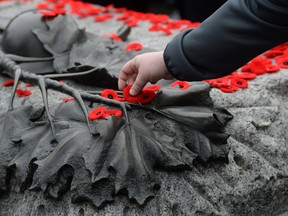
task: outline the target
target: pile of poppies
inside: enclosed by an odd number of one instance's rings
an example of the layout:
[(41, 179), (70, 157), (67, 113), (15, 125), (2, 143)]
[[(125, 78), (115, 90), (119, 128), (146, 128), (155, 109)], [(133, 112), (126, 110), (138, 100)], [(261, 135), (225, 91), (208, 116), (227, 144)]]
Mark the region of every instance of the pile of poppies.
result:
[[(127, 85), (123, 90), (121, 96), (114, 90), (112, 89), (106, 89), (102, 91), (101, 92), (101, 96), (105, 98), (116, 100), (120, 102), (125, 102), (141, 104), (147, 104), (151, 102), (155, 99), (157, 92), (161, 89), (161, 85), (154, 85), (146, 86), (139, 94), (135, 96), (131, 96), (129, 92), (132, 86), (133, 85)], [(108, 108), (104, 106), (102, 106), (94, 109), (90, 112), (88, 116), (90, 120), (102, 119), (112, 115), (119, 117), (123, 116), (122, 115), (122, 111), (116, 109), (108, 110)], [(176, 81), (171, 84), (170, 86), (174, 88), (178, 87), (180, 91), (181, 90), (185, 90), (189, 88), (191, 84), (185, 81), (176, 80)]]
[(288, 69), (288, 43), (285, 43), (275, 47), (268, 51), (258, 56), (253, 59), (236, 71), (229, 75), (224, 77), (215, 79), (204, 80), (214, 87), (217, 88), (223, 92), (228, 93), (234, 92), (239, 89), (243, 89), (248, 88), (248, 81), (256, 78), (257, 76), (269, 73), (274, 73), (278, 72), (281, 68), (284, 69)]

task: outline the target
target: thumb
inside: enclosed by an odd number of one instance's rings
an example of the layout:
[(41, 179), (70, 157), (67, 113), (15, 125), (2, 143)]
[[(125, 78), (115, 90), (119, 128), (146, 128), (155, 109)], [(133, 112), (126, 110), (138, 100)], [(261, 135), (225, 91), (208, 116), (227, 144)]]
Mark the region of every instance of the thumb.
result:
[(149, 81), (139, 74), (138, 75), (136, 78), (135, 82), (133, 83), (129, 93), (132, 96), (134, 96), (140, 93), (147, 83)]

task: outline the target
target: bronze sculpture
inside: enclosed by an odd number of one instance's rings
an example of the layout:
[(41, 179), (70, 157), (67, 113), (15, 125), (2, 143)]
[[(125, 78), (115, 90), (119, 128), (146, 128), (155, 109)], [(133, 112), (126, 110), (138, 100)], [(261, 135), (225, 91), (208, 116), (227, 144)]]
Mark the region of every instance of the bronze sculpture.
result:
[[(1, 138), (0, 151), (1, 156), (0, 191), (8, 191), (11, 180), (15, 175), (22, 192), (28, 189), (44, 190), (46, 197), (59, 198), (69, 190), (72, 190), (72, 202), (88, 201), (99, 207), (108, 202), (113, 201), (115, 195), (122, 194), (142, 205), (161, 187), (154, 179), (154, 169), (175, 170), (189, 170), (196, 159), (204, 164), (212, 160), (221, 160), (226, 162), (229, 149), (227, 142), (228, 135), (224, 131), (225, 124), (232, 119), (232, 115), (225, 109), (214, 107), (209, 95), (210, 87), (207, 83), (198, 82), (190, 83), (191, 87), (184, 90), (163, 85), (153, 101), (147, 104), (121, 102), (99, 96), (104, 87), (116, 90), (117, 73), (124, 62), (137, 53), (124, 51), (125, 42), (118, 43), (87, 33), (79, 28), (69, 15), (59, 15), (52, 19), (44, 20), (45, 28), (33, 27), (28, 34), (28, 41), (32, 37), (41, 50), (36, 54), (30, 54), (28, 48), (20, 49), (28, 54), (15, 51), (13, 46), (15, 42), (9, 34), (14, 22), (18, 21), (16, 16), (3, 32), (0, 70), (14, 79), (13, 93), (7, 110), (2, 111), (0, 115)], [(13, 102), (19, 80), (40, 86), (44, 107), (25, 106), (14, 108)], [(88, 117), (89, 110), (99, 106), (106, 106), (121, 109), (125, 115), (121, 118), (112, 116), (102, 120), (91, 121)], [(59, 104), (51, 114), (47, 97), (47, 89), (52, 89), (69, 95), (75, 98), (75, 102)], [(95, 85), (95, 91), (87, 92), (57, 81), (57, 79), (73, 79), (82, 85)], [(32, 16), (42, 24), (43, 17), (34, 10), (21, 14)]]

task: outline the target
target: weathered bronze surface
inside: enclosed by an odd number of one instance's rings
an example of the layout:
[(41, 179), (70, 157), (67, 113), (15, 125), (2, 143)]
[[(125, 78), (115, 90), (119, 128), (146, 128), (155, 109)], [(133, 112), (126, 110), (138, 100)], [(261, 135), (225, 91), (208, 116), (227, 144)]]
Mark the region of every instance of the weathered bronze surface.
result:
[[(79, 29), (73, 18), (68, 15), (45, 19), (35, 11), (29, 11), (19, 15), (10, 22), (4, 31), (2, 41), (2, 52), (0, 56), (0, 66), (2, 72), (12, 77), (15, 81), (11, 98), (6, 110), (2, 110), (0, 114), (0, 192), (8, 194), (12, 179), (19, 185), (22, 192), (26, 190), (42, 190), (46, 197), (59, 199), (68, 191), (72, 191), (72, 202), (88, 201), (101, 208), (105, 203), (113, 201), (115, 196), (122, 194), (142, 205), (162, 186), (155, 179), (155, 170), (180, 171), (192, 169), (195, 159), (205, 165), (213, 160), (228, 162), (229, 147), (227, 143), (228, 136), (224, 130), (226, 123), (232, 119), (232, 115), (225, 109), (214, 107), (209, 95), (210, 87), (207, 83), (201, 82), (190, 83), (191, 87), (185, 90), (173, 88), (168, 85), (162, 86), (156, 97), (151, 103), (143, 105), (136, 103), (121, 102), (101, 97), (98, 93), (104, 88), (117, 89), (117, 81), (118, 73), (123, 64), (139, 52), (128, 52), (124, 50), (125, 42), (114, 42), (110, 39), (96, 36)], [(30, 106), (14, 107), (13, 102), (16, 89), (20, 80), (40, 87), (44, 106)], [(104, 106), (122, 109), (123, 117), (109, 117), (103, 120), (90, 121), (87, 115), (90, 110), (99, 106)], [(53, 111), (49, 108), (47, 89), (52, 89), (75, 98), (75, 102), (65, 103), (58, 103)], [(95, 85), (95, 94), (58, 82), (57, 79), (73, 79), (82, 85)], [(13, 36), (20, 34), (24, 37), (20, 39)], [(140, 52), (145, 52), (149, 49), (144, 49)]]

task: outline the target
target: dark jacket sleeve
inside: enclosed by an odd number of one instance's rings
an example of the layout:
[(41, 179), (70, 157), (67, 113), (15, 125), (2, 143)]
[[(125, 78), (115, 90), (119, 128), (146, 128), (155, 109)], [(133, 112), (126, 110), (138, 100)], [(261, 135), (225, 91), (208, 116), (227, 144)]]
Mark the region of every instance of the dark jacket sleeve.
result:
[(213, 14), (194, 30), (187, 30), (178, 34), (166, 47), (164, 51), (164, 60), (167, 67), (171, 74), (176, 78), (180, 80), (195, 81), (221, 77), (231, 73), (242, 66), (250, 60), (275, 46), (288, 41), (288, 0), (229, 0)]

